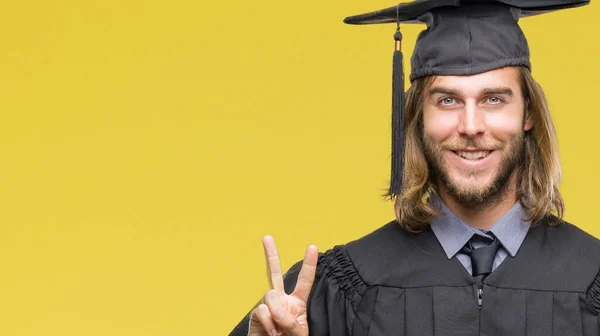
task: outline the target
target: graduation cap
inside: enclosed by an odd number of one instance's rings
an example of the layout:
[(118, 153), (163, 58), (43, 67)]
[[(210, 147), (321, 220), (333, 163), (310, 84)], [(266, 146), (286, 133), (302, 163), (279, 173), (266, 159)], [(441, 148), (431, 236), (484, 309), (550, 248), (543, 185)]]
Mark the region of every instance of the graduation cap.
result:
[(524, 66), (531, 69), (529, 48), (525, 37), (518, 23), (519, 18), (541, 14), (557, 10), (587, 5), (590, 0), (416, 0), (373, 12), (344, 18), (344, 23), (360, 25), (365, 24), (396, 23), (395, 46), (393, 66), (392, 139), (392, 171), (388, 196), (393, 197), (401, 194), (402, 190), (404, 135), (403, 107), (404, 103), (404, 78), (401, 45), (402, 35), (400, 31), (400, 23), (425, 23), (427, 28), (419, 34), (411, 60), (410, 81), (430, 75), (473, 75), (508, 66)]

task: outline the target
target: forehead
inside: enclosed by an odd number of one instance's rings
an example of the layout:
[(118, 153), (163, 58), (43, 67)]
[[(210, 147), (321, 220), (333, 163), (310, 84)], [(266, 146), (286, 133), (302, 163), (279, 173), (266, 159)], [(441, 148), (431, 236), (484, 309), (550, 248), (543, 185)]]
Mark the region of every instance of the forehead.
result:
[(446, 89), (458, 90), (467, 95), (472, 94), (476, 94), (486, 89), (505, 88), (511, 88), (516, 95), (520, 86), (518, 67), (505, 67), (474, 75), (464, 76), (437, 76), (432, 84), (432, 88), (438, 87)]

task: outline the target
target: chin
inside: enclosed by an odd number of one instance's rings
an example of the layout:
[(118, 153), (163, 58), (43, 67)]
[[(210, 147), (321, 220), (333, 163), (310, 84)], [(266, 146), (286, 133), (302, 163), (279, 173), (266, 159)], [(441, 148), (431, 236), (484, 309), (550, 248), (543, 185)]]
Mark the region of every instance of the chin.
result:
[(498, 172), (494, 171), (490, 171), (485, 169), (454, 169), (456, 170), (450, 173), (449, 180), (458, 187), (472, 189), (484, 189), (490, 185), (491, 185), (494, 179)]
[(490, 184), (489, 183), (485, 184), (477, 183), (478, 184), (472, 183), (455, 183), (453, 188), (461, 193), (477, 195), (478, 194), (482, 194), (486, 192), (490, 188)]
[(504, 188), (508, 186), (508, 181), (502, 181), (497, 179), (497, 176), (492, 175), (478, 176), (471, 175), (467, 176), (462, 175), (458, 178), (453, 178), (449, 175), (450, 179), (446, 180), (444, 187), (450, 196), (457, 202), (467, 207), (475, 207), (492, 202), (497, 199), (501, 195)]
[(450, 181), (454, 187), (453, 189), (461, 193), (477, 195), (478, 194), (483, 194), (490, 189), (492, 184), (492, 180), (491, 176), (477, 176), (473, 175), (465, 176), (464, 175), (459, 178), (451, 178)]

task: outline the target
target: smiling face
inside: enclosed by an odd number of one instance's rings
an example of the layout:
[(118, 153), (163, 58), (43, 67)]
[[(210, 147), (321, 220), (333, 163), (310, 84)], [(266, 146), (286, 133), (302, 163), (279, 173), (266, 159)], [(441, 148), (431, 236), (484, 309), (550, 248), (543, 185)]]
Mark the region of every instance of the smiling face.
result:
[(511, 179), (517, 168), (523, 153), (524, 132), (531, 128), (531, 122), (525, 119), (525, 105), (520, 84), (518, 69), (513, 67), (504, 68), (470, 76), (439, 76), (424, 98), (423, 113), (423, 140), (425, 156), (440, 189), (461, 204), (468, 206), (474, 206), (491, 202), (516, 179)]

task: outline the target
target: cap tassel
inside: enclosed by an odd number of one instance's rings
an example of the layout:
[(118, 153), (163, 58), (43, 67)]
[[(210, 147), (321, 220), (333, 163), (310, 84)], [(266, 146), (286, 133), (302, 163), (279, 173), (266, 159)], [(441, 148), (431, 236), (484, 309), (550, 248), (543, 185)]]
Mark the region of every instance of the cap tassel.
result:
[(403, 55), (401, 49), (401, 45), (402, 35), (400, 31), (399, 21), (397, 21), (397, 29), (394, 35), (395, 43), (395, 49), (393, 57), (393, 77), (392, 88), (393, 92), (392, 111), (392, 168), (389, 195), (391, 197), (399, 195), (402, 192), (404, 151), (404, 118), (403, 114), (404, 96), (404, 83), (403, 60)]

